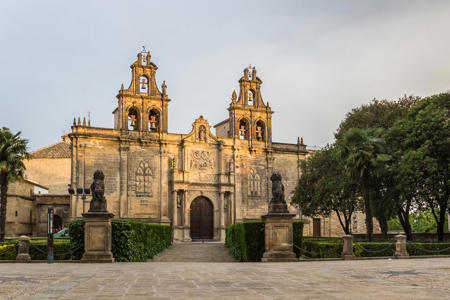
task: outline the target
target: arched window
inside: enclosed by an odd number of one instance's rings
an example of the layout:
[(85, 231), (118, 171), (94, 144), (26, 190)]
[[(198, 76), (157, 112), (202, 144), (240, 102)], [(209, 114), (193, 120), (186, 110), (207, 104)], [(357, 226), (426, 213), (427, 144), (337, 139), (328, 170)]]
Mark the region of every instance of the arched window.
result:
[(149, 131), (154, 132), (158, 132), (160, 129), (160, 114), (158, 110), (156, 109), (152, 109), (149, 114)]
[(199, 128), (199, 140), (202, 141), (206, 141), (206, 127), (203, 125), (202, 124)]
[(148, 78), (145, 76), (141, 76), (139, 81), (139, 89), (140, 93), (148, 93), (148, 83), (149, 85)]
[(152, 181), (151, 183), (152, 174), (151, 169), (148, 162), (144, 161), (140, 162), (139, 166), (136, 171), (136, 195), (139, 196), (152, 196)]
[(248, 196), (259, 196), (261, 187), (260, 177), (256, 171), (257, 170), (252, 169), (249, 174), (248, 177)]
[(263, 121), (259, 120), (258, 122), (257, 120), (255, 132), (256, 140), (261, 141), (265, 141), (265, 125)]
[(242, 119), (239, 123), (239, 138), (243, 140), (244, 139), (248, 139), (248, 133), (249, 135), (248, 128), (248, 124), (246, 120)]
[(254, 92), (251, 90), (249, 90), (247, 94), (248, 94), (247, 97), (247, 102), (249, 106), (253, 106), (254, 104)]
[(139, 128), (139, 116), (138, 111), (137, 109), (133, 107), (134, 108), (130, 108), (128, 114), (128, 130), (138, 130)]

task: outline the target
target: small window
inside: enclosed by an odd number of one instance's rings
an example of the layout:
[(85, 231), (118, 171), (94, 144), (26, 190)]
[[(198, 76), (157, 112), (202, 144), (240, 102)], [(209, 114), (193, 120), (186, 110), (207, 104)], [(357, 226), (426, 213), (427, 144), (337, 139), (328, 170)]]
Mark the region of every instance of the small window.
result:
[(141, 205), (146, 206), (144, 205), (148, 205), (148, 200), (141, 200)]
[(15, 215), (17, 218), (18, 215), (18, 211), (15, 211)]

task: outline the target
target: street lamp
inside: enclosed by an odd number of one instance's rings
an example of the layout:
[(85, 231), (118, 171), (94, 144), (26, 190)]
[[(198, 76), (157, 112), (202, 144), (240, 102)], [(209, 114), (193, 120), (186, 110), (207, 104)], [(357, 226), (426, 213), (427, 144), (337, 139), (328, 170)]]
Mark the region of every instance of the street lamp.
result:
[[(68, 192), (70, 195), (81, 196), (81, 198), (83, 201), (83, 213), (85, 213), (85, 204), (89, 202), (87, 201), (86, 200), (86, 195), (89, 195), (90, 193), (90, 189), (88, 188), (78, 188), (80, 187), (74, 188), (70, 185), (69, 184)], [(75, 211), (75, 216), (77, 213), (77, 211)]]

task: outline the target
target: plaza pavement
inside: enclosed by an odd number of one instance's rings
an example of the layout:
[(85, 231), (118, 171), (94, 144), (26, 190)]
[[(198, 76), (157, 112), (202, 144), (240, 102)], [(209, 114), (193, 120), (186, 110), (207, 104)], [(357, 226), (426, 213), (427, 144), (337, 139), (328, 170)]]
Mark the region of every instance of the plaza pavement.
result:
[[(223, 262), (164, 262), (171, 256), (169, 252), (158, 257), (161, 261), (136, 263), (92, 264), (70, 263), (55, 263), (51, 265), (43, 263), (0, 263), (0, 299), (410, 299), (450, 299), (450, 258), (361, 260), (353, 261), (317, 261), (286, 263), (245, 263)], [(169, 251), (184, 251), (188, 255), (195, 257), (188, 248), (178, 247), (176, 243)], [(200, 248), (190, 248), (199, 255), (203, 255)], [(211, 251), (208, 247), (201, 248), (207, 252)]]

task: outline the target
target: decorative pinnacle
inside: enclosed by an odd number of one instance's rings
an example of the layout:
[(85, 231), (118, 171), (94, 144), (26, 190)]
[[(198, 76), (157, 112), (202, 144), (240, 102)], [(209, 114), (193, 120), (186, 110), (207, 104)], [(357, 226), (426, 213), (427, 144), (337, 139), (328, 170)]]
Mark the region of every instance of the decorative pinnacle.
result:
[(124, 90), (124, 86), (122, 82), (121, 87), (122, 92)]
[(237, 96), (236, 90), (234, 88), (232, 92), (232, 96), (231, 99), (232, 97), (232, 102), (236, 102)]
[(73, 122), (73, 126), (76, 126), (76, 118), (74, 116)]

